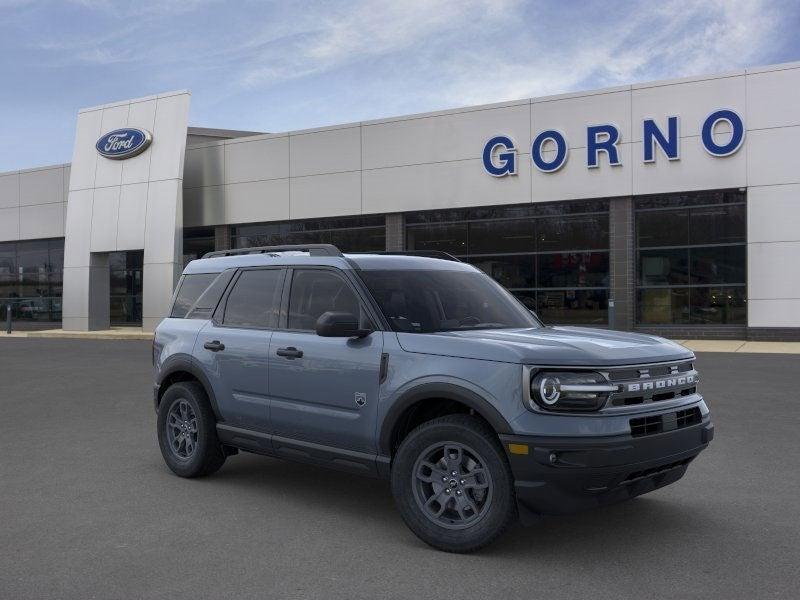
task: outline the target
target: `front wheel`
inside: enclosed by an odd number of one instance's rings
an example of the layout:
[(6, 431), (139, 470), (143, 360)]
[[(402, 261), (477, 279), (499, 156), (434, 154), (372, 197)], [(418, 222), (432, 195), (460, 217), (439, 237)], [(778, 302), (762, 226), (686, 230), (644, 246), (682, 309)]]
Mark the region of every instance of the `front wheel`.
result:
[(195, 382), (180, 382), (170, 386), (165, 392), (159, 405), (157, 425), (159, 445), (166, 464), (177, 475), (190, 478), (212, 474), (222, 466), (226, 458), (216, 433), (216, 421), (204, 390), (200, 384)]
[(487, 545), (500, 535), (517, 516), (512, 476), (509, 465), (495, 434), (482, 420), (470, 415), (450, 415), (424, 423), (409, 434), (398, 449), (392, 468), (392, 492), (403, 520), (418, 537), (433, 547), (450, 552), (471, 552)]

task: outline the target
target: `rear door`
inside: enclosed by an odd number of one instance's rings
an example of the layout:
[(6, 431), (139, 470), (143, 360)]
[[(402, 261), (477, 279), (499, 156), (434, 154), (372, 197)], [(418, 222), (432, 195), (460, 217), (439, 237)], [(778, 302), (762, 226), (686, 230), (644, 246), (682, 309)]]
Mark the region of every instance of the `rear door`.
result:
[(363, 338), (327, 338), (316, 335), (315, 324), (320, 315), (328, 311), (348, 312), (359, 316), (363, 326), (374, 328), (364, 304), (352, 283), (338, 269), (322, 268), (294, 268), (287, 277), (290, 284), (286, 301), (287, 311), (282, 316), (282, 326), (273, 333), (269, 349), (271, 413), (271, 424), (276, 435), (369, 453), (375, 453), (375, 426), (383, 336), (382, 332), (376, 331)]
[(239, 427), (264, 431), (269, 429), (268, 368), (268, 354), (270, 339), (278, 322), (280, 298), (286, 269), (278, 268), (245, 269), (239, 272), (212, 318), (200, 332), (197, 339), (194, 355), (204, 370), (213, 387), (221, 415), (225, 423)]

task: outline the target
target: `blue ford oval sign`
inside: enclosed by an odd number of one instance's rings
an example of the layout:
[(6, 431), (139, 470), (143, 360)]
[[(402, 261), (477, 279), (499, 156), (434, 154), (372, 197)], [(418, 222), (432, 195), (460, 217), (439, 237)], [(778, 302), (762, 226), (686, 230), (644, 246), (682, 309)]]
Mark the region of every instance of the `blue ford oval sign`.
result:
[(129, 158), (137, 155), (145, 151), (152, 141), (152, 136), (148, 131), (135, 128), (125, 128), (112, 131), (104, 135), (97, 141), (96, 146), (97, 151), (103, 156), (110, 159), (120, 160)]

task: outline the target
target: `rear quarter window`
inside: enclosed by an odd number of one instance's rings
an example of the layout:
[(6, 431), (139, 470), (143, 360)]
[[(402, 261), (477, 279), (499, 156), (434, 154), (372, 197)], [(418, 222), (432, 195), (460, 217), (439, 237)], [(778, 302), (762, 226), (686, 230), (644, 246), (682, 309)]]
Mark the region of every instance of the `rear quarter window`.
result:
[(170, 316), (174, 318), (184, 318), (201, 295), (219, 275), (219, 273), (209, 273), (207, 274), (191, 274), (183, 276)]

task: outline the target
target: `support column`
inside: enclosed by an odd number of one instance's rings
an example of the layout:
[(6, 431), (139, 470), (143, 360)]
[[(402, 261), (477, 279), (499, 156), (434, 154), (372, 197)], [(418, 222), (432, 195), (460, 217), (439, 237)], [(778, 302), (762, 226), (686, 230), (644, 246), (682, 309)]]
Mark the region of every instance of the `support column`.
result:
[(610, 255), (609, 260), (610, 271), (609, 310), (609, 328), (619, 330), (632, 330), (635, 322), (635, 265), (633, 200), (629, 197), (610, 199), (609, 230)]
[(231, 243), (232, 243), (231, 236), (231, 227), (228, 225), (218, 225), (214, 227), (215, 247), (215, 251), (224, 250), (228, 250), (232, 248)]
[(386, 251), (401, 251), (405, 250), (405, 222), (403, 213), (386, 214), (385, 220), (386, 234)]

